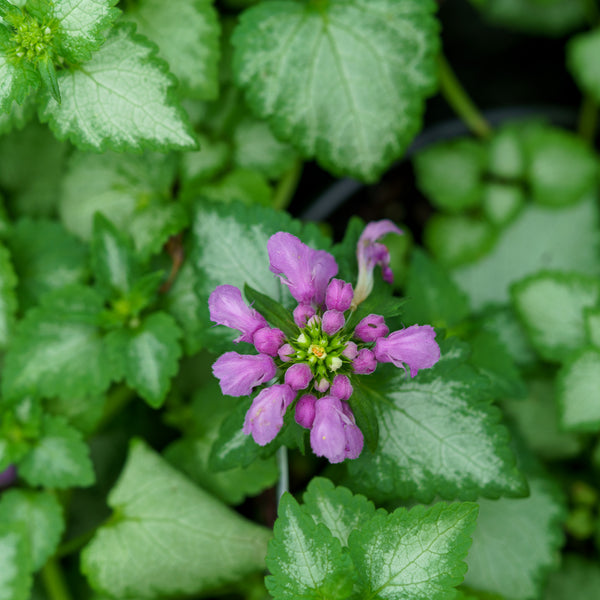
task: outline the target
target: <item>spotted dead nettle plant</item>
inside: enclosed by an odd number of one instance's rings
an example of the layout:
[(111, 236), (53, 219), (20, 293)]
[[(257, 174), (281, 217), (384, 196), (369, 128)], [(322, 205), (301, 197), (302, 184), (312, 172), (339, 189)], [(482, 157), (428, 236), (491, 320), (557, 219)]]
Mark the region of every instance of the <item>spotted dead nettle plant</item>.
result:
[(403, 233), (390, 221), (384, 220), (368, 224), (359, 239), (357, 249), (359, 272), (356, 286), (337, 278), (338, 267), (334, 257), (326, 251), (312, 249), (290, 233), (278, 232), (267, 241), (270, 270), (277, 275), (298, 303), (292, 314), (297, 329), (294, 336), (286, 336), (282, 330), (271, 326), (265, 317), (245, 302), (239, 289), (230, 285), (218, 285), (209, 298), (210, 320), (236, 330), (242, 334), (234, 341), (252, 343), (259, 354), (243, 354), (233, 351), (221, 355), (213, 365), (213, 373), (219, 379), (222, 393), (233, 396), (249, 396), (256, 387), (264, 386), (255, 397), (245, 419), (243, 433), (252, 435), (257, 444), (265, 445), (274, 439), (282, 427), (285, 413), (292, 405), (297, 423), (310, 430), (310, 443), (315, 454), (335, 463), (359, 457), (365, 441), (348, 403), (356, 377), (373, 374), (379, 363), (390, 363), (407, 370), (412, 378), (422, 369), (431, 367), (440, 359), (440, 350), (435, 340), (435, 330), (429, 325), (415, 325), (390, 333), (383, 316), (371, 313), (352, 326), (352, 314), (372, 291), (375, 266), (381, 267), (383, 279), (390, 284), (393, 280), (388, 249), (377, 240), (390, 233)]

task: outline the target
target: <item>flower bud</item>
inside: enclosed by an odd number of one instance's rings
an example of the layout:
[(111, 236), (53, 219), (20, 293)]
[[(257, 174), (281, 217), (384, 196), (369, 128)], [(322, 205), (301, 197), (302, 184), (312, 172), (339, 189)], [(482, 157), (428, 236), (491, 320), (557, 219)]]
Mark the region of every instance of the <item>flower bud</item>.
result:
[(358, 353), (358, 349), (357, 344), (351, 341), (349, 341), (342, 352), (342, 356), (343, 356), (351, 360), (354, 360)]
[(352, 386), (348, 377), (344, 375), (338, 374), (333, 380), (330, 391), (330, 395), (334, 396), (340, 400), (348, 400), (352, 394), (353, 390)]
[(376, 358), (374, 353), (370, 350), (366, 348), (362, 348), (358, 353), (356, 357), (353, 361), (353, 369), (356, 374), (370, 374), (374, 372), (376, 368), (377, 364)]
[(314, 423), (316, 396), (307, 394), (302, 396), (297, 402), (295, 412), (295, 419), (298, 424), (305, 428), (310, 429)]
[(329, 381), (324, 377), (321, 378), (315, 382), (314, 387), (318, 392), (324, 393), (329, 389), (330, 385)]
[(254, 333), (253, 340), (254, 345), (258, 352), (272, 356), (277, 356), (278, 350), (282, 345), (285, 340), (285, 335), (281, 330), (276, 328), (265, 327), (258, 330)]
[(294, 391), (305, 389), (309, 384), (313, 377), (310, 367), (305, 363), (297, 363), (290, 366), (287, 370), (284, 378), (285, 384), (289, 385)]
[(339, 331), (343, 327), (345, 323), (345, 319), (343, 313), (337, 310), (328, 310), (323, 314), (322, 323), (322, 330), (328, 335), (333, 335)]
[(316, 314), (315, 310), (311, 305), (305, 304), (298, 304), (298, 306), (294, 309), (293, 314), (294, 321), (297, 326), (301, 329), (305, 327), (309, 319)]
[(278, 355), (280, 359), (284, 362), (290, 362), (292, 358), (295, 354), (294, 348), (288, 343), (280, 347), (278, 351)]
[(354, 332), (354, 336), (365, 342), (372, 342), (381, 337), (385, 337), (389, 333), (389, 329), (385, 323), (384, 318), (380, 315), (374, 314), (370, 314), (361, 320), (356, 327)]
[(339, 279), (332, 279), (326, 291), (326, 306), (328, 310), (335, 310), (343, 312), (349, 309), (353, 298), (353, 289), (351, 284)]

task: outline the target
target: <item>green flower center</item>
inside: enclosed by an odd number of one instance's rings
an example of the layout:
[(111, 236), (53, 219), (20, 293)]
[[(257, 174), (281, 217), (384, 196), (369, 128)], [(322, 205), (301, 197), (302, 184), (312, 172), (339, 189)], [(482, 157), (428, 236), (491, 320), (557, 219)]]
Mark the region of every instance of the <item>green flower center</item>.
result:
[(24, 15), (22, 19), (14, 28), (11, 37), (14, 55), (20, 59), (25, 59), (31, 62), (36, 62), (43, 58), (47, 57), (52, 52), (51, 47), (54, 33), (52, 27), (46, 23), (41, 23), (29, 16)]

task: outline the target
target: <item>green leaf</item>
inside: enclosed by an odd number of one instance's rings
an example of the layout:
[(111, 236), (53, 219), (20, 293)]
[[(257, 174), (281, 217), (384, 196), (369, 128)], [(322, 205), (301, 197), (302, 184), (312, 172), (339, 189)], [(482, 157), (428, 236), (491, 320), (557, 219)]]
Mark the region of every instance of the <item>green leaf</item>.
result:
[(234, 147), (233, 158), (236, 166), (258, 172), (270, 179), (278, 179), (287, 171), (292, 168), (297, 158), (296, 152), (291, 146), (282, 142), (275, 138), (266, 122), (246, 117), (237, 126), (234, 133)]
[(600, 263), (598, 259), (599, 223), (598, 209), (595, 198), (590, 197), (575, 205), (562, 208), (550, 208), (533, 205), (526, 206), (515, 220), (500, 233), (497, 242), (491, 252), (476, 262), (453, 270), (453, 279), (468, 296), (473, 310), (479, 311), (487, 305), (507, 304), (509, 300), (509, 288), (511, 284), (543, 269), (577, 272), (592, 275), (600, 275)]
[(78, 63), (90, 60), (92, 53), (100, 48), (104, 42), (106, 31), (119, 15), (120, 11), (114, 7), (119, 0), (53, 0), (50, 4), (52, 10), (44, 12), (47, 19), (55, 19), (58, 23), (54, 41), (58, 46), (60, 55), (65, 57), (68, 61)]
[(16, 292), (17, 280), (8, 250), (2, 245), (0, 245), (0, 348), (5, 349), (12, 335), (15, 322), (15, 315), (17, 308), (17, 297)]
[(181, 0), (177, 3), (158, 0), (142, 0), (134, 5), (133, 10), (127, 12), (126, 16), (137, 24), (138, 31), (158, 45), (160, 57), (167, 61), (173, 74), (177, 77), (182, 93), (199, 99), (212, 100), (218, 96), (218, 64), (220, 56), (219, 40), (220, 30), (218, 15), (212, 4), (212, 0)]
[(499, 183), (488, 183), (484, 188), (483, 192), (482, 205), (483, 213), (489, 222), (498, 227), (503, 227), (512, 221), (518, 214), (524, 205), (525, 201), (525, 194), (522, 188), (514, 185), (507, 185)]
[(404, 290), (407, 300), (403, 312), (403, 320), (408, 323), (429, 323), (437, 327), (451, 327), (456, 325), (468, 316), (469, 312), (468, 302), (465, 294), (459, 290), (446, 270), (435, 262), (419, 248), (415, 248), (412, 253), (407, 279)]
[(493, 397), (512, 398), (519, 398), (526, 395), (526, 388), (521, 376), (510, 355), (497, 335), (488, 331), (479, 331), (468, 340), (473, 350), (471, 362), (490, 380), (491, 388), (490, 392)]
[[(305, 513), (313, 518), (316, 524), (322, 523), (341, 542), (342, 546), (348, 546), (348, 538), (354, 530), (358, 529), (375, 516), (376, 512), (374, 504), (361, 495), (354, 495), (345, 487), (334, 487), (330, 480), (320, 477), (315, 477), (310, 482), (303, 496)], [(384, 512), (381, 508), (380, 512)]]
[(494, 244), (496, 240), (494, 228), (488, 223), (478, 218), (461, 215), (448, 215), (436, 214), (426, 224), (424, 235), (425, 245), (442, 265), (455, 267), (461, 264), (471, 262), (485, 254)]
[(478, 206), (481, 202), (484, 187), (483, 178), (487, 160), (487, 153), (485, 147), (480, 143), (471, 139), (464, 138), (440, 143), (418, 153), (415, 158), (414, 163), (418, 186), (437, 209), (450, 213), (457, 213)]
[(236, 169), (228, 172), (218, 180), (214, 182), (202, 185), (199, 189), (199, 194), (207, 200), (217, 203), (230, 203), (241, 202), (247, 205), (260, 205), (267, 206), (271, 205), (273, 191), (266, 179), (260, 173), (244, 169)]
[(557, 207), (575, 203), (597, 186), (598, 176), (598, 169), (596, 156), (583, 140), (571, 133), (557, 129), (543, 126), (532, 126), (526, 131), (525, 144), (529, 156), (528, 181), (533, 200), (540, 204)]
[(7, 399), (18, 398), (29, 394), (39, 397), (59, 396), (65, 398), (76, 396), (101, 395), (108, 387), (113, 375), (100, 331), (94, 323), (102, 307), (102, 300), (92, 289), (72, 286), (46, 295), (40, 307), (30, 310), (18, 327), (5, 359), (5, 366), (2, 384), (3, 393)]
[[(22, 104), (32, 88), (39, 84), (39, 80), (36, 76), (37, 74), (25, 68), (11, 60), (4, 49), (0, 47), (0, 112), (8, 113), (11, 109), (13, 102)], [(4, 28), (4, 26), (0, 24), (0, 27)]]
[(107, 399), (105, 395), (95, 396), (77, 397), (71, 396), (64, 398), (54, 397), (45, 401), (44, 405), (49, 414), (63, 417), (72, 426), (86, 435), (92, 434), (103, 417)]
[(563, 557), (563, 562), (560, 571), (551, 574), (542, 600), (588, 600), (594, 597), (600, 587), (600, 568), (597, 563), (575, 554), (568, 554)]
[(208, 438), (181, 438), (166, 448), (164, 455), (166, 460), (185, 473), (194, 482), (227, 504), (235, 505), (239, 504), (248, 496), (254, 496), (276, 483), (279, 474), (274, 457), (256, 460), (246, 467), (235, 467), (225, 471), (213, 472), (209, 466), (209, 460), (212, 444), (212, 440)]
[[(15, 131), (8, 135), (0, 137), (0, 182), (8, 194), (8, 204), (14, 216), (47, 217), (54, 216), (68, 150), (68, 146), (58, 141), (46, 126), (41, 125), (36, 121), (32, 121), (21, 132)], [(83, 199), (80, 194), (79, 201)]]
[(597, 348), (600, 348), (600, 308), (586, 308), (584, 311), (584, 317), (586, 334), (586, 338), (589, 343)]
[(107, 219), (101, 213), (95, 214), (93, 234), (91, 242), (91, 256), (92, 266), (97, 285), (104, 294), (109, 297), (122, 297), (130, 291), (136, 274), (137, 261), (129, 238), (120, 231)]
[(430, 598), (438, 600), (453, 600), (456, 593), (453, 588), (462, 582), (466, 567), (463, 561), (471, 543), (471, 536), (477, 516), (477, 506), (471, 503), (451, 504), (438, 503), (432, 507), (416, 506), (409, 511), (401, 507), (389, 515), (379, 514), (350, 535), (349, 544), (350, 552), (358, 574), (358, 585), (362, 598), (373, 597), (383, 600), (396, 600)]
[(0, 600), (28, 600), (32, 583), (30, 572), (30, 565), (26, 537), (21, 533), (22, 528), (15, 525), (4, 523), (0, 527), (0, 556), (2, 567), (0, 571)]
[(329, 241), (314, 228), (301, 226), (298, 221), (293, 221), (287, 214), (270, 209), (257, 207), (246, 207), (240, 204), (225, 206), (220, 206), (198, 203), (195, 209), (192, 228), (192, 246), (189, 255), (198, 275), (197, 293), (201, 302), (199, 315), (204, 326), (203, 344), (212, 350), (231, 349), (231, 341), (236, 337), (234, 332), (224, 327), (213, 328), (209, 317), (208, 296), (218, 285), (227, 284), (243, 289), (245, 284), (273, 299), (280, 299), (280, 294), (284, 294), (284, 301), (290, 298), (289, 294), (269, 270), (267, 244), (269, 237), (279, 231), (289, 231), (313, 247), (328, 248)]
[(488, 144), (488, 161), (487, 168), (491, 175), (501, 180), (516, 180), (525, 178), (527, 166), (527, 161), (522, 142), (522, 123), (515, 124), (510, 123), (501, 127), (493, 136)]
[(315, 157), (327, 169), (337, 174), (345, 173), (372, 182), (404, 151), (419, 128), (424, 98), (435, 90), (436, 82), (435, 56), (439, 46), (433, 2), (418, 0), (332, 0), (328, 2), (299, 2), (292, 0), (279, 0), (254, 6), (244, 12), (232, 38), (235, 47), (234, 74), (238, 84), (245, 89), (247, 100), (256, 114), (267, 120), (278, 137), (293, 144), (306, 157)]
[(594, 98), (598, 103), (600, 100), (600, 70), (596, 58), (600, 49), (600, 31), (594, 30), (576, 35), (568, 42), (567, 49), (567, 65), (571, 73), (582, 90)]
[(274, 538), (269, 544), (267, 559), (267, 566), (271, 574), (265, 580), (267, 588), (275, 600), (317, 600), (323, 598), (338, 600), (348, 598), (352, 589), (355, 572), (349, 555), (343, 551), (340, 543), (324, 525), (315, 523), (300, 507), (291, 495), (287, 492), (281, 499), (278, 510), (278, 518), (274, 527)]
[(582, 347), (585, 343), (584, 309), (596, 305), (600, 299), (600, 282), (597, 278), (588, 277), (574, 273), (543, 272), (527, 278), (515, 284), (511, 290), (515, 309), (523, 324), (532, 344), (541, 357), (548, 360), (561, 362), (566, 359), (572, 351)]
[(31, 560), (31, 569), (35, 571), (41, 568), (54, 552), (60, 540), (65, 527), (62, 508), (55, 495), (44, 491), (23, 490), (14, 489), (3, 492), (0, 501), (0, 522), (9, 523), (20, 522), (28, 534)]
[(64, 489), (76, 486), (85, 487), (94, 484), (95, 476), (89, 454), (89, 449), (80, 432), (70, 426), (60, 417), (44, 416), (41, 436), (24, 459), (18, 465), (19, 473), (30, 485)]
[(560, 420), (563, 427), (569, 430), (597, 432), (600, 428), (600, 350), (590, 348), (581, 350), (568, 360), (559, 373), (557, 396), (560, 413)]
[(380, 435), (378, 450), (373, 454), (365, 450), (358, 459), (349, 462), (348, 467), (354, 486), (360, 491), (365, 490), (374, 499), (415, 498), (429, 503), (437, 494), (446, 499), (472, 500), (480, 496), (496, 498), (502, 495), (519, 496), (526, 492), (525, 480), (515, 467), (515, 459), (508, 445), (508, 432), (500, 422), (501, 413), (490, 405), (487, 381), (464, 362), (464, 349), (454, 341), (441, 343), (442, 358), (432, 369), (422, 370), (413, 380), (394, 367), (385, 370), (380, 365), (378, 372), (361, 381), (363, 388), (370, 396), (379, 416)]
[(226, 142), (218, 140), (213, 140), (202, 134), (197, 135), (200, 150), (198, 151), (184, 153), (181, 157), (180, 164), (180, 177), (183, 189), (181, 195), (185, 197), (193, 197), (195, 194), (195, 190), (201, 188), (201, 184), (207, 182), (227, 168), (231, 151), (229, 146)]
[(567, 459), (575, 456), (583, 449), (583, 442), (576, 435), (562, 431), (559, 426), (559, 420), (554, 381), (550, 379), (535, 378), (527, 382), (529, 391), (527, 398), (515, 400), (507, 400), (502, 403), (507, 414), (515, 422), (521, 436), (532, 450), (540, 457), (547, 460), (554, 460)]
[(112, 522), (100, 528), (82, 554), (82, 570), (96, 590), (120, 598), (155, 598), (159, 596), (195, 596), (238, 580), (246, 575), (263, 570), (269, 531), (242, 518), (181, 475), (141, 441), (137, 440), (132, 443), (126, 465), (116, 485), (109, 494), (108, 503), (115, 511)]
[(26, 309), (38, 304), (44, 294), (69, 285), (85, 283), (89, 275), (87, 247), (66, 231), (59, 222), (47, 220), (34, 221), (27, 218), (16, 222), (9, 232), (8, 243), (19, 280), (18, 291), (20, 309)]
[(7, 112), (0, 113), (0, 135), (4, 135), (10, 132), (14, 129), (21, 131), (31, 119), (35, 112), (35, 103), (30, 99), (33, 97), (30, 97), (20, 105), (15, 102), (13, 102), (10, 108)]
[(468, 569), (465, 578), (465, 584), (474, 589), (498, 594), (507, 600), (526, 600), (539, 597), (547, 573), (555, 567), (558, 551), (563, 541), (561, 522), (564, 516), (564, 509), (560, 494), (554, 484), (544, 478), (534, 477), (529, 480), (531, 493), (529, 497), (521, 499), (480, 500), (477, 527), (473, 535), (473, 543), (467, 559)]
[(177, 372), (181, 350), (179, 342), (181, 335), (180, 329), (172, 317), (162, 312), (155, 312), (144, 318), (137, 327), (120, 329), (109, 334), (106, 341), (109, 354), (113, 364), (119, 364), (128, 385), (137, 391), (142, 398), (153, 408), (161, 407), (170, 388), (171, 379)]
[(165, 151), (173, 149), (189, 149), (195, 147), (196, 142), (182, 109), (175, 103), (170, 89), (172, 81), (163, 62), (154, 56), (154, 47), (142, 37), (134, 34), (132, 25), (119, 25), (112, 29), (105, 43), (81, 69), (59, 71), (59, 84), (62, 91), (62, 102), (59, 106), (46, 92), (40, 100), (40, 120), (48, 123), (55, 134), (60, 140), (68, 139), (81, 149), (101, 151), (109, 148), (120, 151), (150, 149)]
[(300, 331), (294, 322), (292, 313), (283, 307), (282, 305), (266, 295), (259, 292), (246, 284), (243, 289), (247, 302), (251, 305), (274, 327), (278, 328), (285, 334), (287, 338), (294, 338), (298, 336)]
[(376, 452), (379, 441), (379, 425), (378, 416), (374, 406), (371, 390), (363, 388), (361, 384), (365, 377), (353, 379), (354, 386), (352, 395), (348, 401), (357, 425), (363, 434), (366, 447), (372, 452)]
[(485, 16), (494, 23), (516, 30), (536, 34), (541, 34), (556, 37), (563, 35), (578, 27), (585, 22), (587, 9), (586, 0), (488, 0), (480, 5)]

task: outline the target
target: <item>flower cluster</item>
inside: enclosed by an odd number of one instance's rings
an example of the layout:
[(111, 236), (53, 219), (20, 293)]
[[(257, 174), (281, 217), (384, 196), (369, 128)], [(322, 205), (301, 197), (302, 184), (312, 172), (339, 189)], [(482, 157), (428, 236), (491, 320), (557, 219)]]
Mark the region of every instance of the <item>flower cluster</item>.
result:
[(246, 415), (243, 432), (252, 435), (257, 444), (265, 445), (274, 439), (283, 425), (283, 418), (289, 406), (294, 404), (295, 422), (310, 430), (311, 447), (317, 456), (324, 456), (333, 463), (358, 457), (365, 442), (348, 402), (353, 392), (353, 377), (374, 373), (378, 363), (390, 362), (404, 370), (407, 365), (412, 378), (421, 369), (432, 367), (440, 358), (433, 327), (416, 325), (390, 333), (382, 315), (369, 314), (352, 327), (350, 319), (356, 308), (369, 294), (373, 286), (373, 270), (380, 265), (385, 281), (392, 282), (388, 249), (377, 241), (387, 233), (402, 233), (392, 222), (385, 220), (369, 224), (360, 237), (357, 250), (359, 273), (356, 290), (351, 284), (336, 278), (338, 267), (333, 256), (325, 251), (311, 249), (290, 233), (280, 232), (268, 239), (268, 252), (271, 271), (280, 277), (298, 303), (292, 314), (298, 332), (292, 337), (287, 337), (280, 329), (270, 326), (264, 317), (244, 302), (240, 289), (229, 285), (218, 286), (209, 297), (210, 320), (236, 330), (241, 334), (235, 341), (252, 343), (259, 354), (224, 353), (213, 365), (213, 373), (219, 379), (223, 394), (244, 397), (263, 384), (270, 384), (258, 393)]

